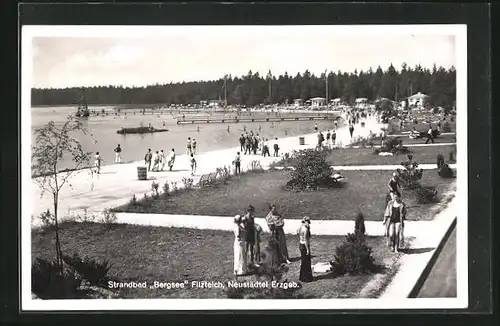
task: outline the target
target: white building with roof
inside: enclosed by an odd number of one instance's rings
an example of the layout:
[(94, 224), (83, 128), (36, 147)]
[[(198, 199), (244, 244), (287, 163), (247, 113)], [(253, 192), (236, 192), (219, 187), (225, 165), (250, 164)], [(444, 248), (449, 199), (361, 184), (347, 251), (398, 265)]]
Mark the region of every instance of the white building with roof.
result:
[(311, 103), (311, 105), (314, 109), (315, 108), (322, 106), (325, 106), (326, 104), (326, 98), (318, 97), (314, 98), (312, 98), (310, 99)]
[(417, 93), (409, 97), (408, 98), (408, 102), (409, 106), (411, 106), (419, 108), (423, 108), (427, 102), (429, 97), (429, 96), (420, 92)]

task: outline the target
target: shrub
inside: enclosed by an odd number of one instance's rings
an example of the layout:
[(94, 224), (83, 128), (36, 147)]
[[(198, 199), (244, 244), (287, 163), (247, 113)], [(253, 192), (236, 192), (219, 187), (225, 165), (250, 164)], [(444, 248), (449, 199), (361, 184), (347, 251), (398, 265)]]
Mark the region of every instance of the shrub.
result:
[(287, 184), (287, 188), (300, 191), (307, 189), (317, 189), (318, 187), (328, 185), (331, 180), (331, 170), (326, 158), (328, 154), (327, 152), (312, 150), (314, 149), (307, 149), (294, 153), (294, 159), (292, 163), (293, 170), (291, 172), (291, 179)]
[(435, 203), (439, 202), (438, 194), (436, 188), (433, 186), (426, 186), (418, 185), (415, 190), (417, 201), (420, 204), (428, 204)]
[(173, 192), (174, 192), (178, 190), (177, 183), (178, 182), (171, 182), (172, 193)]
[(170, 188), (168, 181), (163, 185), (163, 195), (166, 199), (168, 197)]
[(113, 211), (109, 209), (105, 209), (102, 213), (102, 217), (101, 222), (106, 225), (109, 226), (110, 226), (116, 223), (117, 219), (116, 213)]
[(438, 154), (437, 157), (437, 168), (439, 169), (443, 166), (445, 161), (444, 160), (444, 156), (442, 154)]
[(83, 213), (84, 214), (80, 214), (76, 215), (75, 220), (81, 223), (90, 223), (95, 221), (96, 217), (94, 214), (89, 214), (87, 208), (84, 208)]
[(184, 188), (187, 190), (194, 188), (193, 187), (194, 180), (191, 178), (189, 178), (183, 177), (182, 181), (184, 185)]
[(259, 160), (253, 160), (251, 163), (250, 169), (254, 172), (258, 172), (263, 171), (263, 169)]
[(444, 164), (438, 171), (439, 176), (443, 178), (453, 178), (454, 176), (453, 170), (446, 164)]
[(129, 205), (133, 207), (137, 207), (138, 204), (137, 199), (135, 195), (136, 194), (133, 194), (129, 202)]
[(354, 275), (370, 273), (374, 271), (376, 267), (374, 258), (372, 253), (372, 249), (366, 244), (364, 236), (349, 233), (343, 243), (336, 248), (334, 259), (331, 263), (334, 269), (334, 273), (338, 275), (346, 275), (344, 274)]
[(85, 256), (84, 260), (80, 258), (77, 253), (74, 253), (72, 257), (63, 254), (63, 261), (67, 264), (84, 279), (88, 281), (91, 285), (104, 287), (109, 279), (107, 275), (112, 266), (109, 263), (109, 261), (98, 262)]
[(37, 258), (35, 262), (32, 266), (31, 277), (31, 291), (37, 296), (42, 299), (58, 299), (77, 298), (78, 290), (81, 284), (81, 279), (77, 277), (73, 272), (67, 270), (61, 275), (58, 265), (56, 261), (51, 262), (40, 258)]
[(355, 222), (355, 234), (360, 237), (364, 237), (366, 229), (365, 227), (364, 216), (362, 212), (359, 212), (356, 217)]
[(39, 218), (41, 222), (42, 228), (43, 229), (45, 229), (53, 227), (55, 224), (55, 222), (54, 215), (50, 213), (50, 212), (47, 208), (47, 210), (39, 215)]
[(158, 199), (159, 197), (159, 184), (160, 183), (153, 181), (151, 185), (151, 189), (153, 193), (152, 196), (154, 199)]

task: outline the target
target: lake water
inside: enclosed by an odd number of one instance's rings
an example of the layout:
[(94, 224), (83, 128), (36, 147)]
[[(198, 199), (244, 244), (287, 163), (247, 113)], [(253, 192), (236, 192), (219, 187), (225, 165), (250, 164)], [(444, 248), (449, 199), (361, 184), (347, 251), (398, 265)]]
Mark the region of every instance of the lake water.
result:
[[(306, 134), (314, 132), (314, 125), (317, 124), (320, 130), (334, 129), (334, 124), (332, 120), (274, 122), (194, 124), (184, 125), (177, 125), (175, 117), (170, 113), (153, 114), (149, 113), (143, 114), (138, 110), (122, 110), (120, 115), (94, 116), (82, 120), (85, 126), (92, 136), (77, 136), (85, 150), (94, 153), (99, 151), (104, 161), (103, 164), (114, 164), (114, 149), (119, 143), (122, 148), (122, 162), (142, 160), (148, 148), (155, 151), (163, 149), (167, 154), (173, 148), (179, 153), (185, 153), (187, 137), (195, 138), (197, 143), (197, 153), (220, 149), (239, 146), (239, 137), (244, 131), (244, 127), (248, 131), (252, 130), (261, 136), (269, 139)], [(63, 123), (68, 115), (75, 113), (75, 107), (33, 107), (31, 113), (32, 145), (35, 141), (35, 129), (41, 127), (51, 120), (57, 123)], [(122, 127), (139, 127), (141, 123), (145, 126), (151, 125), (156, 128), (168, 128), (168, 132), (148, 134), (137, 134), (121, 135), (116, 132)], [(110, 106), (90, 107), (88, 108), (96, 111), (114, 109)], [(61, 169), (71, 167), (71, 161), (67, 160), (61, 163)], [(304, 114), (285, 114), (281, 116), (291, 115), (296, 116)], [(257, 116), (261, 116), (265, 113), (253, 113)], [(187, 118), (194, 114), (186, 114)]]

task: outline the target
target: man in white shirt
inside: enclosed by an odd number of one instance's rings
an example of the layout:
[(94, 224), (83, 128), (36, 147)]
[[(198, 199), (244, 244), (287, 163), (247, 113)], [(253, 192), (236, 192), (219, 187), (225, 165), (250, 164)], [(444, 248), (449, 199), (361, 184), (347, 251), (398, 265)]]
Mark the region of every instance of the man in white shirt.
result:
[(428, 144), (429, 140), (431, 140), (433, 144), (434, 142), (435, 144), (433, 134), (433, 130), (431, 126), (429, 126), (429, 129), (427, 135), (427, 139), (425, 143), (426, 144)]

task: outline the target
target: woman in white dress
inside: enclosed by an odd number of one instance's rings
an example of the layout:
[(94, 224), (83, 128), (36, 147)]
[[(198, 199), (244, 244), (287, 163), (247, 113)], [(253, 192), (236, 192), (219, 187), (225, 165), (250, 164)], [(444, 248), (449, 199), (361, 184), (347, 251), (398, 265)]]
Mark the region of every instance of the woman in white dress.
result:
[(234, 248), (234, 273), (235, 277), (246, 274), (247, 272), (247, 258), (245, 240), (245, 225), (240, 215), (236, 215), (234, 219), (234, 223), (233, 230), (235, 235)]

